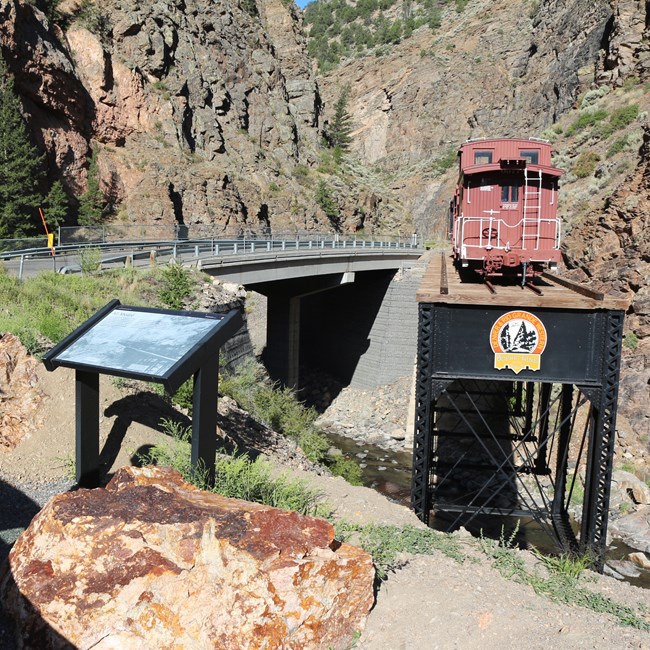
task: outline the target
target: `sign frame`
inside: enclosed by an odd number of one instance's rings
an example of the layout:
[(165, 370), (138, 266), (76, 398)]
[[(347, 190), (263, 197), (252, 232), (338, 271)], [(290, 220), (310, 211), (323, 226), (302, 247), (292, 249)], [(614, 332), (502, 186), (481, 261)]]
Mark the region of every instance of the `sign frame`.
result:
[[(216, 431), (219, 353), (221, 346), (241, 328), (244, 322), (240, 309), (234, 309), (225, 314), (160, 309), (122, 305), (119, 300), (112, 300), (46, 353), (42, 359), (47, 371), (53, 371), (60, 366), (75, 369), (76, 414), (75, 418), (76, 478), (78, 486), (95, 487), (100, 486), (99, 439), (99, 375), (103, 374), (163, 384), (167, 392), (174, 393), (189, 377), (194, 377), (191, 452), (192, 466), (207, 473), (208, 482), (213, 482), (217, 441)], [(90, 342), (100, 326), (117, 311), (158, 315), (163, 319), (174, 316), (174, 326), (178, 325), (177, 317), (210, 321), (215, 325), (206, 327), (205, 332), (194, 337), (186, 347), (179, 350), (178, 357), (161, 372), (149, 372), (130, 369), (122, 363), (110, 363), (110, 350), (104, 354), (109, 363), (85, 362), (82, 351), (77, 350), (76, 357), (69, 354), (75, 345), (86, 337)], [(143, 344), (156, 347), (156, 332), (143, 330), (139, 339)], [(182, 333), (178, 338), (182, 343)]]

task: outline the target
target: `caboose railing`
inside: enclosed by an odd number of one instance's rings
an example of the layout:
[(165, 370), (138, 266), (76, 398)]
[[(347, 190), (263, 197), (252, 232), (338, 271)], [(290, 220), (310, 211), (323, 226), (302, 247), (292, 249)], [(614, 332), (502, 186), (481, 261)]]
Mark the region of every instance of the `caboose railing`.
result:
[[(491, 249), (504, 250), (516, 249), (529, 250), (526, 246), (526, 239), (524, 231), (525, 225), (529, 225), (530, 221), (523, 218), (516, 223), (508, 223), (503, 219), (492, 216), (487, 217), (468, 217), (462, 216), (457, 219), (454, 230), (454, 240), (459, 248), (469, 246)], [(551, 226), (550, 230), (553, 234), (552, 249), (559, 249), (560, 243), (560, 218), (540, 218), (536, 220), (538, 232), (535, 238), (535, 246), (533, 250), (540, 250), (540, 244), (542, 224), (547, 224)], [(545, 240), (552, 237), (544, 237)], [(464, 252), (460, 255), (464, 257)]]

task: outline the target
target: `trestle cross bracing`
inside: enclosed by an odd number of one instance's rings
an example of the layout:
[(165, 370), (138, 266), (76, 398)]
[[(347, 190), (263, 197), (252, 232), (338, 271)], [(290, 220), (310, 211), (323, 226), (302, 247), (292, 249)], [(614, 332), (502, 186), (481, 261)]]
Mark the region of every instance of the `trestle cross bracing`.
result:
[(449, 531), (461, 526), (498, 533), (505, 515), (517, 522), (524, 540), (540, 545), (540, 536), (563, 552), (591, 552), (596, 568), (603, 569), (614, 443), (624, 308), (623, 301), (601, 301), (546, 282), (544, 298), (527, 292), (511, 293), (500, 288), (497, 296), (454, 285), (455, 276), (450, 277), (448, 294), (438, 290), (438, 279), (425, 276), (419, 299), (419, 326), (417, 359), (416, 406), (412, 484), (412, 506), (420, 519)]

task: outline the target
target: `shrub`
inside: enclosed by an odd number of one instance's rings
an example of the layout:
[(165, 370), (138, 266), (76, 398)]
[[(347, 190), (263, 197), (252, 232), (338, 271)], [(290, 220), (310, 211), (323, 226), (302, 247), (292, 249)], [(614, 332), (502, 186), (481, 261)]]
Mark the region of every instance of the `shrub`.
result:
[(631, 350), (636, 350), (638, 346), (638, 337), (632, 330), (626, 333), (624, 338), (623, 345), (627, 348)]
[(436, 159), (433, 166), (435, 171), (440, 174), (444, 173), (446, 171), (455, 165), (458, 159), (457, 153), (457, 149), (455, 147), (451, 147), (444, 152), (440, 157)]
[(613, 112), (609, 120), (609, 122), (615, 131), (621, 129), (635, 121), (639, 114), (639, 104), (632, 104), (634, 105), (624, 106), (617, 109)]
[(587, 111), (581, 112), (579, 116), (566, 130), (565, 134), (568, 136), (572, 136), (589, 126), (592, 126), (605, 119), (608, 115), (606, 110), (602, 109), (600, 109), (593, 111)]
[(609, 89), (605, 86), (595, 89), (587, 91), (584, 95), (581, 102), (580, 108), (584, 109), (594, 104), (601, 98), (606, 95)]
[(169, 420), (161, 420), (163, 429), (171, 438), (170, 442), (154, 446), (145, 453), (138, 456), (139, 463), (169, 466), (179, 471), (185, 480), (204, 490), (208, 489), (229, 498), (237, 498), (314, 516), (327, 516), (331, 510), (323, 500), (323, 495), (300, 480), (291, 478), (284, 474), (274, 476), (270, 464), (260, 457), (252, 460), (245, 454), (240, 454), (236, 450), (229, 454), (220, 454), (216, 457), (214, 486), (208, 487), (207, 474), (204, 469), (191, 467), (191, 459), (190, 430)]
[(585, 151), (579, 155), (575, 163), (572, 168), (572, 171), (577, 178), (585, 178), (593, 174), (597, 165), (600, 160), (600, 156), (596, 153), (592, 151)]
[(305, 407), (297, 398), (293, 390), (287, 387), (281, 388), (269, 381), (262, 366), (253, 362), (244, 363), (235, 373), (224, 373), (219, 384), (221, 393), (229, 396), (256, 419), (293, 440), (298, 444), (309, 459), (315, 462), (322, 462), (329, 444), (326, 438), (316, 427), (317, 412), (313, 409)]
[(159, 297), (163, 304), (168, 307), (175, 310), (182, 309), (186, 300), (191, 294), (195, 285), (190, 270), (174, 263), (164, 267), (160, 273), (162, 284), (159, 290)]
[(340, 476), (352, 485), (359, 486), (363, 484), (362, 479), (362, 471), (359, 465), (351, 458), (341, 455), (340, 455), (326, 461), (327, 467), (334, 476)]
[(101, 267), (101, 251), (97, 248), (84, 248), (81, 253), (80, 258), (80, 264), (82, 273), (91, 275), (99, 271)]
[(627, 148), (628, 144), (628, 137), (627, 135), (616, 139), (608, 148), (606, 152), (606, 158), (610, 158)]

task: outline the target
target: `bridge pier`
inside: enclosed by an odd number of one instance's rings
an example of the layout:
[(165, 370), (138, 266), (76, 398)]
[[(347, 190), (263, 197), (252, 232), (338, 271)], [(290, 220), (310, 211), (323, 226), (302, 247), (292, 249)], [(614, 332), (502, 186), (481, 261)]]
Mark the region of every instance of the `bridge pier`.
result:
[(301, 335), (301, 315), (303, 298), (335, 289), (344, 285), (354, 282), (355, 274), (350, 272), (314, 278), (309, 281), (275, 283), (271, 285), (256, 285), (254, 290), (267, 295), (267, 344), (264, 354), (264, 360), (270, 375), (285, 385), (295, 389), (299, 389), (299, 378)]

